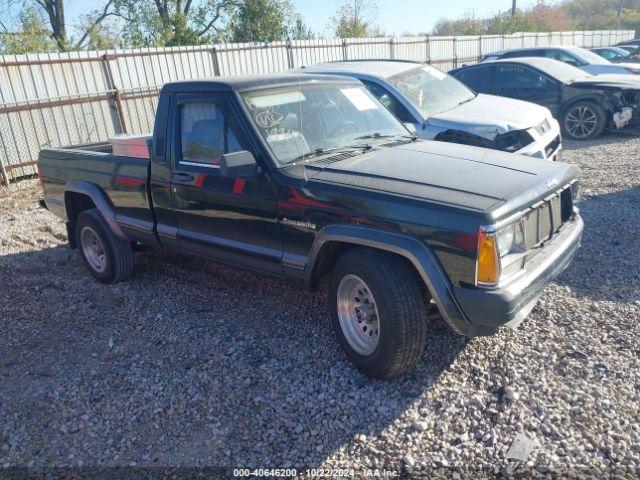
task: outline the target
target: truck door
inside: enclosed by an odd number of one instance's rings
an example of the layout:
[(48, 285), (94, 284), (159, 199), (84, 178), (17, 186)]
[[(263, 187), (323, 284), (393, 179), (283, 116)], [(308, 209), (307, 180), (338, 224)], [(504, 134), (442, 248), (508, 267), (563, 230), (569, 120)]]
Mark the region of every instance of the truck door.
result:
[(221, 175), (219, 165), (221, 154), (245, 150), (252, 152), (260, 165), (260, 159), (249, 140), (249, 136), (239, 122), (227, 93), (202, 96), (177, 95), (174, 113), (174, 150), (171, 183), (174, 209), (178, 227), (178, 241), (182, 251), (246, 267), (264, 272), (282, 275), (281, 257), (282, 249), (278, 231), (276, 209), (276, 190), (263, 168), (253, 178), (233, 178)]

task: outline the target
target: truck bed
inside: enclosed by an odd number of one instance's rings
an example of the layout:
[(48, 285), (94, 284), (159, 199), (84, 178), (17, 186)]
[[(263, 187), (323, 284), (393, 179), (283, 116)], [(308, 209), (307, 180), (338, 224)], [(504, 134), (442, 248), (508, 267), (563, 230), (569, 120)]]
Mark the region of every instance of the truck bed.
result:
[(147, 183), (150, 164), (149, 158), (139, 158), (112, 155), (112, 146), (110, 142), (101, 142), (67, 147), (41, 150), (39, 157), (39, 173), (45, 189), (45, 201), (47, 208), (62, 218), (66, 218), (65, 197), (65, 185), (73, 182), (96, 185), (105, 195), (114, 210), (116, 220), (131, 238), (148, 238), (149, 233), (153, 234), (154, 221), (148, 197)]

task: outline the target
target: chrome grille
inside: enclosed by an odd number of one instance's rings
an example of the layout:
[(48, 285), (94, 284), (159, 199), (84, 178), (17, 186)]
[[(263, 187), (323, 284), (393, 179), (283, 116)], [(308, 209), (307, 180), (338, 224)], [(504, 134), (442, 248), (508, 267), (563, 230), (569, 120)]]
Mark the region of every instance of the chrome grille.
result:
[(561, 227), (566, 222), (573, 216), (573, 201), (571, 191), (571, 186), (567, 185), (562, 189), (556, 192), (542, 201), (532, 206), (530, 211), (524, 216), (525, 236), (525, 241), (527, 250), (535, 247), (551, 238)]

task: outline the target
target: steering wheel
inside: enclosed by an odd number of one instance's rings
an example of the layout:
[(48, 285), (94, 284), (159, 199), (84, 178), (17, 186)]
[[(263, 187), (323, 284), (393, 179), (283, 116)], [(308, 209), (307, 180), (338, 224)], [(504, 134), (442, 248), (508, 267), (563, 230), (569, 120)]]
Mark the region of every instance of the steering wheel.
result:
[(358, 127), (354, 121), (347, 121), (342, 124), (336, 126), (329, 131), (329, 136), (333, 136), (336, 134), (341, 133), (345, 134), (352, 133), (358, 133), (359, 130)]

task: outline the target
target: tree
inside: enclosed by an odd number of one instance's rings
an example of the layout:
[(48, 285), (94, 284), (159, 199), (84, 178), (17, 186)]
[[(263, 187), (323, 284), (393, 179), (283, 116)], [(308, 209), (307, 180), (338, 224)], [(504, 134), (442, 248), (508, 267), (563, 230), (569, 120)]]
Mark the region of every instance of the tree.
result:
[(315, 33), (307, 26), (302, 17), (298, 13), (294, 17), (293, 24), (289, 28), (288, 37), (293, 40), (310, 40), (315, 38)]
[(338, 38), (356, 38), (365, 37), (372, 32), (379, 31), (373, 24), (377, 15), (377, 4), (372, 0), (343, 0), (336, 14), (331, 20), (331, 27)]
[(0, 54), (18, 54), (47, 52), (54, 49), (54, 44), (50, 36), (50, 32), (44, 20), (40, 14), (36, 9), (31, 7), (26, 9), (21, 12), (17, 22), (17, 32), (11, 32), (3, 25), (3, 30), (0, 34)]
[(100, 31), (100, 25), (109, 17), (117, 15), (115, 8), (116, 0), (106, 0), (101, 7), (85, 16), (79, 31), (78, 39), (69, 38), (65, 12), (65, 0), (0, 0), (0, 5), (5, 5), (7, 9), (18, 5), (22, 10), (18, 18), (20, 24), (20, 18), (27, 12), (36, 12), (40, 17), (48, 32), (49, 37), (53, 40), (58, 51), (76, 50), (84, 47), (90, 36), (96, 37)]
[(225, 22), (238, 6), (240, 0), (205, 0), (195, 3), (191, 0), (116, 0), (117, 13), (127, 20), (123, 34), (124, 41), (132, 46), (162, 46), (191, 45), (207, 43), (220, 39), (223, 33)]
[[(570, 22), (577, 28), (583, 30), (612, 29), (617, 28), (638, 30), (640, 27), (640, 0), (625, 0), (623, 4), (618, 0), (566, 0), (560, 4), (559, 9), (566, 14)], [(618, 19), (618, 11), (621, 13)]]
[(545, 1), (541, 0), (530, 10), (526, 14), (535, 26), (537, 31), (560, 31), (569, 30), (571, 26), (566, 14), (554, 5), (547, 4)]
[(234, 42), (269, 42), (287, 39), (289, 31), (288, 25), (293, 18), (293, 8), (288, 0), (246, 0), (240, 4), (231, 20), (229, 30), (229, 39)]

